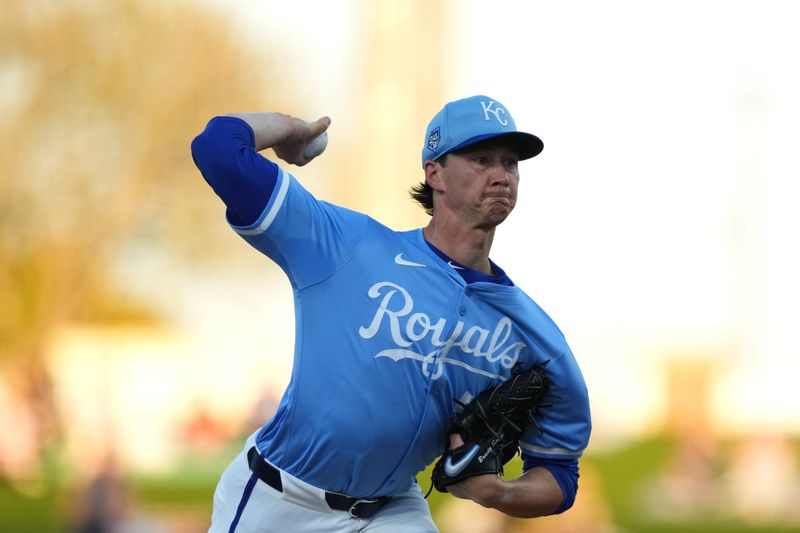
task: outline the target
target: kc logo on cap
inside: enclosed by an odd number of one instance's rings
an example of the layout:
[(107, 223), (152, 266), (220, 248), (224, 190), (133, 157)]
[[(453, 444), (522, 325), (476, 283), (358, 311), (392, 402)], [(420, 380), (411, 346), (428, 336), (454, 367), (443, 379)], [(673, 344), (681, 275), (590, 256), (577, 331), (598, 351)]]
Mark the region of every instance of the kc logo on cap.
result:
[(486, 101), (479, 101), (483, 111), (486, 122), (490, 120), (489, 113), (493, 114), (498, 123), (499, 123), (503, 126), (508, 126), (508, 120), (500, 117), (500, 114), (507, 115), (507, 113), (505, 109), (497, 104), (495, 101), (491, 100), (487, 103)]

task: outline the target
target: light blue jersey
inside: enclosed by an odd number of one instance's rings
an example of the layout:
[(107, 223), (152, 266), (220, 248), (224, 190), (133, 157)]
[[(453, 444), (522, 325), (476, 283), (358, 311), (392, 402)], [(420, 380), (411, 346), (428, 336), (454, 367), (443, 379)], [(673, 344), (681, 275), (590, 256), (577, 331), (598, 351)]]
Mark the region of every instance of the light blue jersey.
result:
[(587, 388), (568, 344), (551, 318), (518, 287), (485, 282), (468, 283), (427, 245), (420, 230), (395, 232), (365, 215), (315, 199), (292, 176), (281, 170), (268, 204), (255, 224), (233, 228), (248, 242), (281, 266), (292, 284), (295, 305), (296, 339), (292, 377), (275, 415), (258, 434), (257, 446), (271, 463), (310, 484), (331, 491), (362, 497), (395, 495), (411, 487), (416, 475), (444, 451), (458, 401), (465, 402), (508, 377), (516, 363), (526, 368), (544, 362), (552, 383), (547, 402), (553, 405), (538, 410), (538, 426), (527, 426), (520, 444), (525, 455), (534, 458), (578, 458), (587, 445), (591, 429)]

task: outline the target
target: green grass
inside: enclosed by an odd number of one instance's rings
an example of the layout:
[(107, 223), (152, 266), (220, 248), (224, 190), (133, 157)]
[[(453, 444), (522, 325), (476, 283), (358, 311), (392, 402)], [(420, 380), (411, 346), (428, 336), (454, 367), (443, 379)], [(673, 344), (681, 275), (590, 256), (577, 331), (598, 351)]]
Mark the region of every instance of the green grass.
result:
[(628, 521), (640, 513), (640, 504), (635, 496), (637, 488), (643, 485), (648, 478), (652, 478), (663, 463), (672, 449), (672, 445), (666, 438), (641, 441), (624, 447), (605, 454), (595, 455), (588, 454), (583, 460), (588, 464), (596, 467), (601, 475), (603, 488), (614, 516)]
[(0, 530), (5, 533), (33, 533), (62, 531), (59, 527), (63, 520), (58, 503), (59, 493), (51, 489), (46, 489), (29, 496), (23, 495), (5, 480), (0, 480)]
[[(674, 443), (664, 436), (630, 443), (612, 451), (587, 455), (583, 460), (585, 464), (596, 468), (601, 477), (603, 489), (616, 524), (627, 533), (800, 533), (800, 524), (790, 525), (775, 523), (767, 523), (759, 525), (748, 525), (732, 519), (707, 513), (696, 516), (691, 519), (678, 516), (671, 517), (669, 521), (660, 520), (648, 514), (641, 490), (660, 473), (674, 448)], [(727, 442), (722, 444), (720, 462), (724, 463), (727, 458), (727, 453), (735, 443)], [(794, 443), (795, 449), (800, 456), (800, 441)]]
[[(641, 488), (661, 471), (673, 448), (673, 443), (665, 438), (654, 438), (635, 442), (611, 451), (587, 454), (583, 462), (595, 471), (601, 482), (615, 524), (625, 533), (800, 533), (800, 527), (777, 524), (748, 525), (709, 516), (699, 520), (682, 520), (678, 517), (668, 522), (660, 521), (648, 515), (642, 505)], [(186, 459), (167, 476), (132, 477), (126, 478), (129, 494), (137, 509), (150, 516), (189, 516), (204, 525), (210, 516), (213, 492), (219, 476), (242, 444), (236, 443), (214, 457)], [(22, 494), (6, 481), (0, 480), (0, 533), (44, 533), (69, 531), (69, 524), (76, 499), (74, 487), (64, 486), (53, 476), (36, 491), (26, 491), (29, 495)], [(428, 500), (434, 516), (450, 496), (433, 490)], [(506, 467), (507, 477), (513, 477), (521, 473), (521, 462), (516, 459)], [(430, 486), (430, 467), (417, 477), (424, 493)], [(800, 442), (796, 448), (800, 457)]]

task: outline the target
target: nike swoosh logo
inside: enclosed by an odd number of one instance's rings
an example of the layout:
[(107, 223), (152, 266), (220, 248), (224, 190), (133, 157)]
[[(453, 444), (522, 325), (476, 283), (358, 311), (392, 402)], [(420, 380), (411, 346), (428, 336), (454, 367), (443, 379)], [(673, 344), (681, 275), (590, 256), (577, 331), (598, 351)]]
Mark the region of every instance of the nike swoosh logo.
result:
[(450, 262), (449, 260), (448, 265), (455, 269), (463, 270), (465, 268), (455, 265), (451, 260)]
[(455, 463), (452, 462), (452, 456), (448, 456), (444, 464), (444, 472), (450, 477), (455, 477), (469, 464), (478, 452), (480, 448), (478, 444), (474, 444), (467, 454)]
[(405, 266), (418, 267), (426, 267), (427, 265), (414, 262), (406, 260), (402, 257), (403, 253), (399, 253), (394, 259), (394, 262), (399, 265)]

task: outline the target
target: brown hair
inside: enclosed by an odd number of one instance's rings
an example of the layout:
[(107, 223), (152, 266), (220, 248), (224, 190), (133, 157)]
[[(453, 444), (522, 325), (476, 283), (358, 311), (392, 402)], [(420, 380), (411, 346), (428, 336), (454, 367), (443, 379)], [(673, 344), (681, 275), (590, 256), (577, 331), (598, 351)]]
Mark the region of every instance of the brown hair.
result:
[[(412, 187), (409, 191), (411, 198), (420, 204), (428, 215), (433, 216), (433, 188), (427, 183), (427, 179), (423, 181)], [(448, 154), (445, 154), (436, 160), (440, 165), (445, 166)]]

